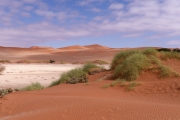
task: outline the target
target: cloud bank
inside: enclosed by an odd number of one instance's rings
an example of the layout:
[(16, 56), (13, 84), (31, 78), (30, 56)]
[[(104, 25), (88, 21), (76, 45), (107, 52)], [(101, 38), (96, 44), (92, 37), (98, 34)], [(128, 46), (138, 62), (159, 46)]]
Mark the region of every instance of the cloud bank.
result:
[[(145, 38), (149, 39), (153, 39), (170, 37), (180, 37), (180, 0), (137, 0), (125, 1), (119, 2), (115, 0), (81, 0), (77, 2), (70, 0), (65, 1), (63, 0), (52, 0), (52, 3), (45, 2), (42, 0), (3, 0), (0, 4), (0, 44), (7, 46), (31, 46), (31, 45), (54, 40), (55, 41), (59, 41), (66, 40), (83, 37), (94, 36), (101, 36), (109, 34), (119, 34), (122, 38), (127, 37), (133, 37), (142, 36), (148, 32), (153, 34)], [(174, 41), (169, 41), (168, 44), (170, 45), (175, 44), (179, 44), (178, 40)]]

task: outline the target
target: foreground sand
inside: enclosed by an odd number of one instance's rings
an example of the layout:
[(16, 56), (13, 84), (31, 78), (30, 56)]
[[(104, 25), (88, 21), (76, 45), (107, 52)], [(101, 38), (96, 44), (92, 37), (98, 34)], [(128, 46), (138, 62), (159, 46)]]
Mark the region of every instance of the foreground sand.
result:
[[(104, 76), (109, 74), (109, 72), (105, 72), (95, 75), (89, 76), (90, 81), (89, 84), (76, 84), (74, 85), (64, 84), (49, 88), (40, 91), (30, 92), (16, 92), (8, 95), (4, 98), (0, 100), (0, 120), (179, 120), (180, 118), (180, 91), (176, 90), (177, 86), (172, 86), (169, 83), (176, 84), (180, 85), (179, 79), (173, 79), (172, 82), (170, 80), (160, 81), (150, 83), (149, 81), (141, 80), (138, 81), (144, 81), (143, 85), (137, 87), (135, 91), (128, 92), (123, 88), (119, 86), (103, 89), (102, 86), (113, 81), (109, 80), (103, 80)], [(170, 86), (171, 86), (172, 90), (167, 90), (165, 89)], [(145, 72), (144, 76), (149, 76), (146, 74)], [(152, 76), (151, 78), (156, 77)]]

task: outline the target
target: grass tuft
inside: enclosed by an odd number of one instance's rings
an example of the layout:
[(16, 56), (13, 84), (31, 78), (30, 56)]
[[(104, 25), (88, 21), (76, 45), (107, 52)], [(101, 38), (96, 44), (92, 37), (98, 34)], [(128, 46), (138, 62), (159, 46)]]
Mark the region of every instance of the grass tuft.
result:
[(135, 87), (140, 85), (141, 84), (135, 81), (132, 81), (132, 83), (131, 81), (127, 87), (127, 91), (131, 91), (135, 89)]
[(143, 53), (143, 54), (147, 56), (156, 56), (158, 52), (156, 49), (152, 48), (147, 48), (141, 52)]
[(129, 81), (131, 81), (137, 79), (142, 70), (148, 67), (149, 67), (148, 60), (148, 58), (144, 55), (140, 53), (134, 53), (134, 54), (130, 56), (122, 62), (122, 64), (117, 66), (114, 71), (114, 75), (112, 75), (116, 78), (120, 78), (125, 79)]
[(92, 68), (101, 68), (95, 64), (94, 64), (90, 62), (86, 64), (85, 64), (82, 69), (83, 69), (84, 72), (89, 73), (90, 72)]
[(21, 89), (23, 91), (32, 91), (41, 90), (45, 88), (39, 83), (37, 82), (35, 83), (30, 83), (32, 84), (28, 86)]

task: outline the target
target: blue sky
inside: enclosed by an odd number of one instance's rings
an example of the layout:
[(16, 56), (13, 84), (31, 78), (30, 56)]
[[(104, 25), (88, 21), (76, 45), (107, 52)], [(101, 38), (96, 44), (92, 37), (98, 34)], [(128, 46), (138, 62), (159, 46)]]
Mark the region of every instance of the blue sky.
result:
[(119, 48), (132, 47), (146, 47), (153, 46), (180, 48), (180, 0), (1, 0), (0, 7), (0, 46), (16, 46), (20, 47), (41, 46), (51, 46), (56, 48), (73, 45), (78, 45), (99, 44), (111, 47)]

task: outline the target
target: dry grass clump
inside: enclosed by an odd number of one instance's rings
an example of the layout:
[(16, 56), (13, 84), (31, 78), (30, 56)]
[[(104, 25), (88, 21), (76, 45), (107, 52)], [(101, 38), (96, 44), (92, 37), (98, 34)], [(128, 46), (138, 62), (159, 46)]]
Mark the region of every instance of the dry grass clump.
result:
[(30, 83), (32, 84), (21, 89), (23, 91), (32, 91), (41, 90), (45, 88), (39, 83), (37, 82), (35, 83)]

